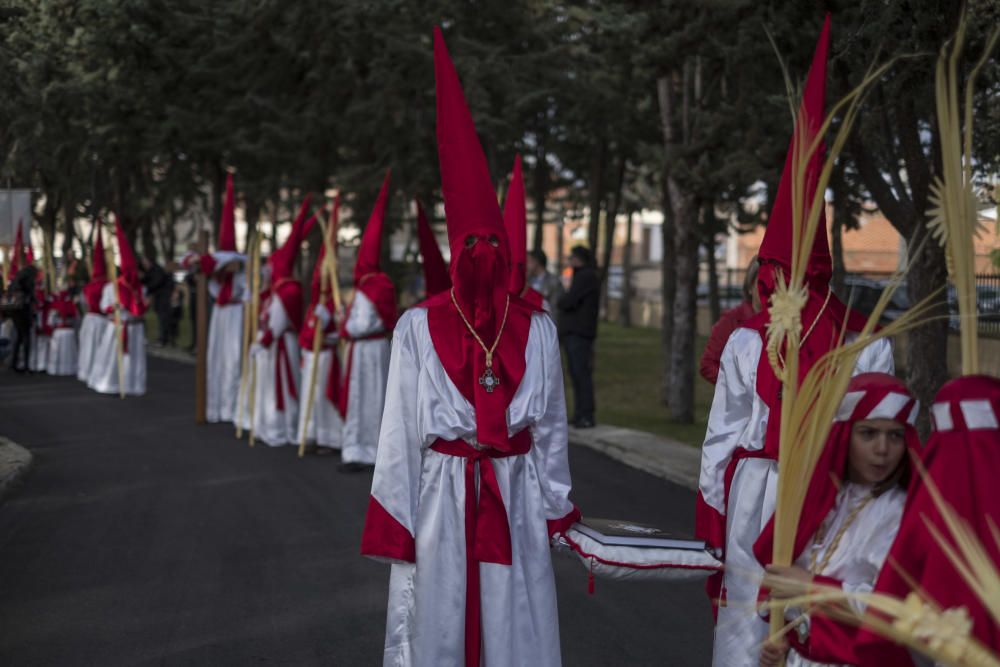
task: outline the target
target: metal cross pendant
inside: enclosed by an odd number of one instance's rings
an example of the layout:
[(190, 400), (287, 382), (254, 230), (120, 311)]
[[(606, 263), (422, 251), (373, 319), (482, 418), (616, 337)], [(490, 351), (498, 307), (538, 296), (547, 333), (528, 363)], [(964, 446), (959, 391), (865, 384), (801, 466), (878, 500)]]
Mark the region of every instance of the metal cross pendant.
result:
[(479, 384), (484, 388), (487, 393), (493, 393), (496, 387), (500, 385), (500, 381), (499, 377), (495, 375), (491, 367), (487, 367), (483, 374), (479, 379)]

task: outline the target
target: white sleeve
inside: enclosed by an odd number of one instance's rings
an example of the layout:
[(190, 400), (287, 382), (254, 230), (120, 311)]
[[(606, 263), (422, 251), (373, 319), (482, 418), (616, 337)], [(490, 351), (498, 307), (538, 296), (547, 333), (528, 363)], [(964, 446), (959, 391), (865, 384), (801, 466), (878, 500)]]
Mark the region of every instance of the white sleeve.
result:
[(114, 287), (111, 283), (106, 283), (102, 289), (100, 307), (102, 313), (114, 307), (115, 302)]
[(757, 389), (751, 380), (753, 374), (747, 372), (747, 363), (756, 366), (763, 348), (758, 332), (747, 329), (737, 329), (729, 338), (722, 353), (719, 372), (703, 445), (699, 489), (706, 503), (720, 514), (725, 515), (725, 473), (734, 452), (741, 444), (740, 437), (746, 431)]
[(535, 363), (534, 357), (537, 353), (544, 368), (542, 393), (544, 397), (544, 410), (541, 417), (532, 427), (533, 447), (538, 448), (542, 465), (540, 473), (546, 520), (557, 520), (565, 518), (575, 510), (574, 505), (569, 499), (571, 480), (568, 457), (568, 437), (564, 383), (559, 345), (555, 325), (546, 314), (533, 315), (528, 343), (527, 364)]
[(382, 332), (385, 328), (374, 305), (362, 291), (356, 290), (348, 319), (345, 325), (346, 332), (353, 338), (361, 338)]
[(277, 295), (274, 295), (270, 301), (268, 308), (268, 326), (272, 335), (276, 340), (281, 335), (289, 328), (290, 322), (282, 301)]
[(414, 558), (415, 525), (422, 460), (422, 446), (418, 413), (418, 381), (421, 366), (419, 329), (426, 328), (426, 310), (413, 308), (401, 318), (392, 340), (387, 385), (369, 506), (362, 541), (362, 554), (389, 562), (411, 562)]

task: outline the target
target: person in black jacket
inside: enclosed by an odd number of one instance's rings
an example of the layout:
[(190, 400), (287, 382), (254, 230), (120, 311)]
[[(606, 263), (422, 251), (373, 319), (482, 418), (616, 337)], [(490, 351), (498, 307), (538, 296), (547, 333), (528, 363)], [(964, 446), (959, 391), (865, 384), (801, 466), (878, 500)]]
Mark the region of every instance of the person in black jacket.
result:
[(162, 347), (170, 344), (171, 319), (172, 315), (170, 301), (174, 286), (173, 276), (149, 257), (142, 257), (141, 262), (140, 280), (150, 298), (157, 317), (158, 325), (158, 345)]
[(8, 293), (15, 304), (8, 314), (13, 321), (16, 332), (16, 337), (11, 356), (10, 366), (14, 371), (22, 373), (28, 370), (32, 331), (33, 313), (35, 306), (35, 289), (37, 270), (34, 266), (29, 265), (19, 271), (8, 287)]
[(594, 426), (595, 407), (593, 385), (593, 344), (596, 337), (600, 292), (600, 282), (591, 251), (584, 246), (575, 246), (571, 251), (569, 262), (574, 271), (570, 289), (558, 299), (559, 314), (558, 323), (560, 334), (566, 353), (569, 373), (573, 387), (574, 401), (573, 417), (570, 423), (577, 428), (589, 428)]

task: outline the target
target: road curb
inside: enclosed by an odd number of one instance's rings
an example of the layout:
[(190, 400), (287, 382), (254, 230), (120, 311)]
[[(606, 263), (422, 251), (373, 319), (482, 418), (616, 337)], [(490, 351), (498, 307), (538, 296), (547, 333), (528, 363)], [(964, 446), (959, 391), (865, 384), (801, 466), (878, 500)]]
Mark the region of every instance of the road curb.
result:
[(636, 430), (621, 427), (600, 425), (589, 429), (569, 428), (569, 442), (574, 445), (587, 447), (600, 452), (620, 462), (694, 491), (698, 489), (701, 461), (700, 448), (690, 446), (671, 439)]
[(28, 450), (9, 439), (0, 436), (0, 504), (20, 484), (31, 468), (33, 463), (33, 456)]
[(149, 356), (192, 365), (196, 364), (196, 357), (192, 354), (175, 348), (165, 347), (158, 347), (151, 345), (146, 345), (146, 351)]

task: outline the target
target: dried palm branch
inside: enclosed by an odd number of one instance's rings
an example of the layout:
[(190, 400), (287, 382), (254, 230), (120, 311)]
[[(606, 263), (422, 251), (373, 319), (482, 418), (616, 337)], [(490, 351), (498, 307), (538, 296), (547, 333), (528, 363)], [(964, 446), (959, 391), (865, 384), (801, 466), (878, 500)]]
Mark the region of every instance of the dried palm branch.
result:
[(990, 36), (982, 54), (967, 76), (964, 93), (964, 113), (959, 98), (959, 80), (958, 63), (963, 50), (967, 23), (967, 17), (964, 9), (955, 36), (941, 48), (936, 73), (935, 98), (942, 159), (941, 173), (932, 184), (930, 197), (931, 205), (929, 226), (934, 237), (944, 246), (951, 280), (956, 288), (961, 326), (960, 331), (963, 375), (978, 373), (978, 333), (976, 322), (975, 252), (974, 241), (980, 232), (972, 172), (973, 93), (976, 79), (1000, 37), (1000, 28), (995, 29)]

